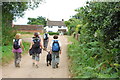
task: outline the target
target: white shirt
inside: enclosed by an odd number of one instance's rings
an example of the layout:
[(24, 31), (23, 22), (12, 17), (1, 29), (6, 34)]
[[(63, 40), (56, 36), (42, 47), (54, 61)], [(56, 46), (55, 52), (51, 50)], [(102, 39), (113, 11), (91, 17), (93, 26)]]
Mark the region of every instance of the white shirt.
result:
[(49, 39), (49, 34), (47, 33), (44, 33), (43, 38), (44, 38), (44, 40), (46, 35), (44, 34), (48, 34), (47, 35)]
[[(19, 39), (18, 44), (19, 46), (20, 44), (22, 40), (23, 39)], [(13, 39), (13, 43), (15, 40), (16, 39)]]
[[(34, 39), (34, 38), (32, 36), (31, 41), (32, 43)], [(39, 37), (40, 41), (41, 41), (40, 35)]]
[(54, 39), (54, 40), (53, 39), (50, 45), (51, 49), (54, 41), (55, 40), (58, 40), (59, 45), (61, 48), (61, 43), (58, 39)]

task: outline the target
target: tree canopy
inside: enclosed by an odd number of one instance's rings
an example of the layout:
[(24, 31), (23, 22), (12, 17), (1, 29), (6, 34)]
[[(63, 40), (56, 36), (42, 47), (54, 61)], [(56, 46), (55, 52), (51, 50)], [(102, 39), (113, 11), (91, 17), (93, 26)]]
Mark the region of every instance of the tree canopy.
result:
[[(15, 17), (22, 17), (24, 15), (24, 11), (28, 9), (33, 9), (37, 8), (40, 3), (41, 2), (3, 2), (2, 5), (2, 12), (3, 20), (4, 18), (7, 19), (5, 18), (12, 20), (17, 18)], [(43, 0), (38, 0), (41, 1)]]
[(23, 16), (24, 15), (24, 11), (28, 9), (33, 9), (37, 8), (42, 0), (38, 0), (37, 2), (31, 1), (33, 2), (9, 2), (11, 1), (7, 2), (3, 2), (2, 5), (2, 39), (3, 43), (2, 41), (3, 44), (8, 44), (10, 40), (11, 41), (12, 41), (11, 37), (12, 39), (16, 33), (17, 32), (13, 31), (12, 27), (11, 29), (12, 25), (12, 20), (15, 20), (17, 16), (18, 18)]
[(29, 22), (26, 24), (37, 25), (42, 25), (46, 26), (46, 18), (41, 16), (38, 16), (38, 18), (28, 18)]
[[(79, 34), (80, 32), (79, 41), (79, 47), (78, 51), (80, 51), (73, 57), (77, 56), (78, 56), (78, 58), (76, 57), (74, 61), (73, 59), (75, 65), (79, 66), (79, 68), (73, 70), (75, 73), (77, 77), (84, 77), (88, 76), (89, 78), (93, 77), (102, 78), (108, 77), (108, 78), (112, 77), (111, 78), (119, 77), (117, 76), (120, 75), (118, 66), (120, 66), (120, 62), (119, 60), (120, 56), (119, 52), (120, 52), (119, 48), (120, 48), (119, 44), (120, 38), (120, 34), (119, 36), (120, 30), (120, 2), (87, 2), (86, 5), (75, 10), (78, 13), (75, 15), (70, 19), (66, 22), (65, 22), (68, 27), (69, 30), (68, 30), (71, 35), (74, 31), (77, 35), (78, 27), (79, 29)], [(72, 52), (71, 51), (71, 56), (75, 55), (73, 54), (72, 53), (77, 53), (77, 50), (76, 50)], [(81, 59), (78, 63), (76, 59), (79, 59), (81, 58)], [(92, 72), (92, 74), (95, 73), (93, 74), (95, 75), (88, 74), (86, 73)], [(85, 57), (86, 58), (81, 57), (81, 55), (84, 55)], [(99, 65), (99, 69), (97, 71), (96, 69)], [(90, 67), (89, 68), (89, 69), (86, 68)], [(80, 70), (82, 68), (83, 70)], [(76, 48), (75, 46), (75, 50)], [(76, 64), (75, 62), (76, 60)], [(80, 71), (78, 71), (79, 69)], [(83, 65), (80, 65), (81, 64)], [(83, 67), (80, 67), (81, 66)]]

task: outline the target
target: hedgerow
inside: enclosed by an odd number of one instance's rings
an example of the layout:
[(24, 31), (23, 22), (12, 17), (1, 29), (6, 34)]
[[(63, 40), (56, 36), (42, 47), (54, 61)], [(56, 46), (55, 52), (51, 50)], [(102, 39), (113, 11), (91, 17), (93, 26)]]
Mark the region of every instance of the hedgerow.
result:
[(119, 61), (120, 55), (120, 48), (119, 44), (120, 40), (120, 34), (119, 36), (120, 30), (120, 2), (87, 2), (85, 6), (75, 10), (78, 12), (75, 16), (65, 23), (67, 24), (69, 33), (73, 33), (74, 31), (76, 34), (80, 33), (79, 42), (74, 42), (74, 44), (70, 45), (69, 44), (68, 50), (69, 48), (69, 53), (70, 57), (73, 61), (72, 60), (73, 65), (71, 66), (72, 70), (75, 75), (74, 77), (97, 78), (115, 78), (119, 77), (120, 73), (119, 71), (120, 69), (120, 59)]

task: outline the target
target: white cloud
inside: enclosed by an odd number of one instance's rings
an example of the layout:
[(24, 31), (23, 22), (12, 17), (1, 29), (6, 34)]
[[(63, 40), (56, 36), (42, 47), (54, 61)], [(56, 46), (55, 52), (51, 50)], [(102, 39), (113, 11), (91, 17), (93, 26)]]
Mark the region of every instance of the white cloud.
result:
[(71, 17), (69, 16), (73, 16), (76, 12), (74, 10), (82, 6), (84, 6), (85, 2), (89, 0), (44, 0), (47, 2), (40, 4), (40, 6), (34, 10), (25, 11), (25, 13), (24, 17), (17, 20), (17, 22), (12, 22), (15, 24), (27, 24), (28, 20), (27, 21), (28, 17), (35, 18), (38, 16), (42, 16), (47, 18), (51, 20), (55, 20), (59, 21), (63, 19), (66, 20), (67, 20)]

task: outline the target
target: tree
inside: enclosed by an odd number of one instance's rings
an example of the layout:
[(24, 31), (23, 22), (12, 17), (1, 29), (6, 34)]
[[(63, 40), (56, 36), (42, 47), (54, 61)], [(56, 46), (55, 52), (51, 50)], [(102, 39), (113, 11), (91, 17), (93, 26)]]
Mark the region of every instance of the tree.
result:
[[(3, 23), (6, 22), (8, 23), (6, 24), (10, 24), (12, 20), (16, 19), (17, 16), (18, 18), (23, 16), (24, 15), (24, 11), (28, 9), (33, 9), (37, 8), (40, 3), (41, 2), (33, 2), (35, 3), (27, 2), (3, 2), (2, 7), (2, 21)], [(38, 0), (40, 1), (42, 0)]]
[[(84, 59), (84, 57), (80, 58), (82, 59), (78, 58), (81, 56), (76, 55), (79, 57), (77, 58), (75, 59), (79, 59), (84, 63), (79, 63), (86, 66), (82, 66), (91, 68), (89, 67), (93, 68), (91, 69), (96, 75), (92, 76), (95, 77), (99, 78), (104, 77), (109, 77), (113, 78), (118, 77), (119, 74), (120, 76), (119, 69), (120, 71), (119, 65), (120, 67), (120, 59), (119, 61), (120, 56), (119, 51), (120, 53), (119, 47), (120, 49), (119, 43), (120, 35), (119, 37), (120, 29), (120, 2), (87, 2), (86, 6), (82, 7), (79, 8), (74, 11), (77, 11), (78, 13), (76, 15), (75, 14), (71, 20), (70, 18), (68, 27), (72, 28), (76, 26), (79, 23), (80, 25), (81, 26), (77, 26), (78, 28), (80, 27), (79, 32), (80, 30), (80, 42), (79, 47), (81, 48), (81, 52), (78, 53), (86, 55), (89, 57), (85, 57), (86, 58), (84, 62)], [(84, 72), (88, 71), (87, 73), (91, 72), (90, 71), (83, 68), (83, 72), (81, 69), (78, 73), (78, 69), (76, 69), (75, 75), (77, 75), (77, 77), (90, 76), (91, 79), (91, 73), (89, 76), (89, 74), (84, 75)], [(98, 70), (94, 72), (95, 68), (96, 70), (95, 66), (99, 66), (99, 70)], [(80, 22), (76, 23), (76, 20), (77, 18)], [(91, 64), (92, 61), (95, 61), (95, 64)], [(95, 58), (91, 60), (90, 59), (90, 58)], [(77, 64), (80, 65), (78, 63), (74, 64), (77, 65)], [(73, 21), (73, 19), (74, 17), (75, 19)], [(71, 28), (69, 31), (71, 32)], [(82, 76), (81, 74), (82, 72), (83, 74)], [(98, 64), (101, 63), (102, 65)], [(77, 51), (76, 49), (75, 51)], [(87, 60), (89, 61), (86, 61)], [(80, 76), (79, 74), (80, 73)]]
[(15, 20), (17, 16), (18, 18), (23, 16), (24, 15), (24, 11), (28, 9), (33, 9), (37, 8), (40, 3), (42, 0), (39, 0), (39, 2), (3, 2), (2, 5), (2, 40), (3, 46), (5, 44), (6, 46), (9, 42), (9, 41), (13, 40), (10, 38), (14, 38), (12, 37), (16, 34), (15, 33), (11, 28), (12, 24), (12, 20)]
[(65, 23), (68, 28), (68, 32), (70, 35), (74, 32), (79, 32), (77, 31), (76, 31), (76, 27), (79, 27), (76, 25), (80, 25), (81, 24), (80, 20), (73, 17), (74, 18), (72, 18), (67, 21), (65, 21)]
[(46, 26), (46, 18), (41, 16), (38, 16), (38, 18), (28, 18), (29, 22), (26, 24), (37, 25), (42, 25)]

